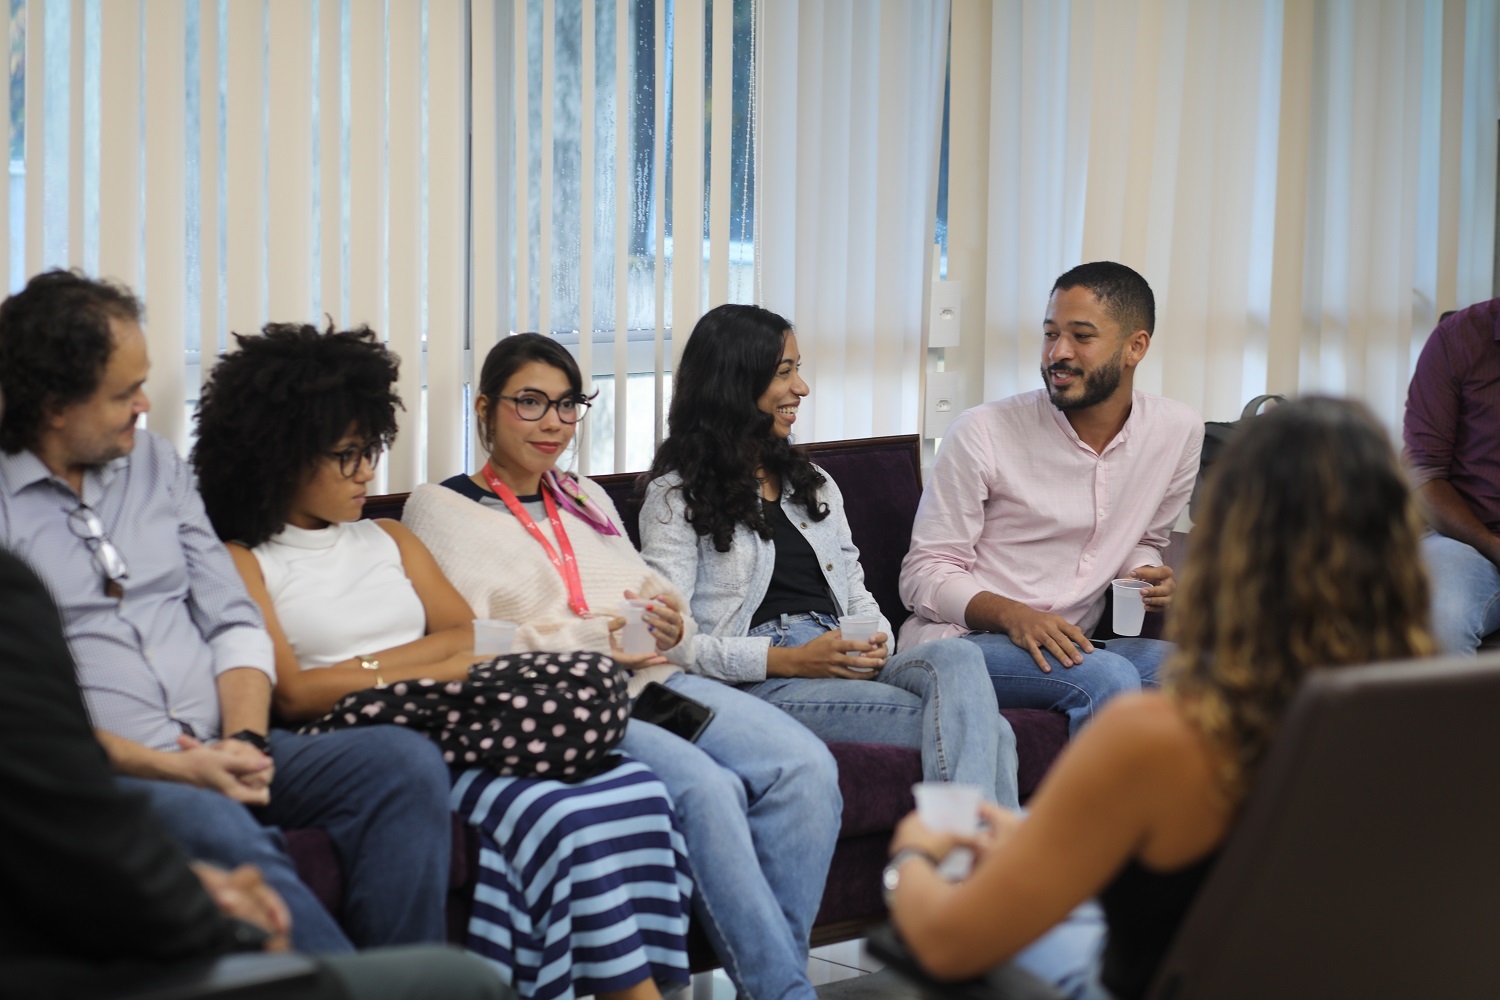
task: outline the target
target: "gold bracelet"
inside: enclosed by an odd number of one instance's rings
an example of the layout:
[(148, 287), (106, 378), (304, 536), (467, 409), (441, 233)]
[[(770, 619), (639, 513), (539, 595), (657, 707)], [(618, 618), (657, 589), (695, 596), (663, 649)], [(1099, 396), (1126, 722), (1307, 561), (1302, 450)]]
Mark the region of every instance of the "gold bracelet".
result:
[(384, 689), (386, 685), (380, 673), (380, 661), (374, 658), (364, 654), (355, 654), (354, 658), (358, 661), (361, 668), (370, 671), (374, 673), (375, 680), (374, 689)]

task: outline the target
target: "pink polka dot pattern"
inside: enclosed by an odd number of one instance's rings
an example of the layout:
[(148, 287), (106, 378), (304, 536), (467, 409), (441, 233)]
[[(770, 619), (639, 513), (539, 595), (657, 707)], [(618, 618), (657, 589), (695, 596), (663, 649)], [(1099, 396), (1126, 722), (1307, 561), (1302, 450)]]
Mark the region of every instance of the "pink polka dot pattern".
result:
[(612, 749), (622, 740), (630, 711), (626, 676), (607, 655), (580, 653), (514, 653), (471, 667), (468, 681), (440, 683), (432, 680), (404, 681), (351, 693), (340, 700), (327, 715), (300, 729), (309, 734), (373, 724), (398, 724), (423, 731), (441, 747), (445, 761), (454, 766), (485, 766), (504, 776), (527, 777), (544, 776), (564, 781), (579, 781), (608, 767)]

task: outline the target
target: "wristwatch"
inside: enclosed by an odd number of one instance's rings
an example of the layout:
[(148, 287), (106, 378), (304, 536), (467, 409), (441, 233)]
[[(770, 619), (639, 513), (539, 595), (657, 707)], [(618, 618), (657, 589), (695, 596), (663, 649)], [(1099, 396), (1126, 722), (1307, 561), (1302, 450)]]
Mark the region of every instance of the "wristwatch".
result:
[(250, 729), (243, 729), (231, 735), (227, 738), (238, 740), (249, 744), (268, 756), (271, 756), (271, 746), (265, 736)]
[(935, 868), (939, 862), (932, 854), (920, 848), (906, 846), (895, 853), (885, 867), (882, 874), (882, 892), (884, 901), (889, 904), (899, 883), (901, 864), (913, 858), (922, 858)]

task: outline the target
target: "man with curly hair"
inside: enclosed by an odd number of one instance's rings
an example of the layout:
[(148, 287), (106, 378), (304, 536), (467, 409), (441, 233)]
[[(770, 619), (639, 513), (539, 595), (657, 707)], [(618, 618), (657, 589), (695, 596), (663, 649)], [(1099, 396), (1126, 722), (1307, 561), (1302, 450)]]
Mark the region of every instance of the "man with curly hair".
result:
[[(323, 954), (363, 946), (442, 940), (449, 857), (448, 775), (436, 746), (413, 731), (384, 726), (314, 737), (268, 729), (275, 658), (261, 618), (209, 523), (188, 467), (166, 440), (136, 425), (150, 407), (143, 387), (150, 367), (139, 302), (127, 289), (64, 270), (41, 274), (0, 305), (0, 388), (8, 404), (0, 421), (0, 544), (33, 566), (57, 600), (92, 724), (122, 787), (144, 795), (188, 855), (226, 866), (254, 863), (290, 907), (295, 947)], [(323, 826), (329, 833), (346, 872), (345, 933), (297, 877), (276, 827)]]

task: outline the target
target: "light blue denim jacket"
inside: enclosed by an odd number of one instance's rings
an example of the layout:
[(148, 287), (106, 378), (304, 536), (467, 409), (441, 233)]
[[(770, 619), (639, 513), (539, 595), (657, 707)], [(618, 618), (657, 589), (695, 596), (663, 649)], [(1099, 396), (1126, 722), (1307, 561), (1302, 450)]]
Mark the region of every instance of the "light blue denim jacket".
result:
[[(765, 598), (774, 570), (775, 543), (761, 538), (744, 524), (736, 525), (729, 552), (716, 551), (711, 538), (699, 535), (686, 518), (678, 474), (670, 473), (649, 483), (639, 518), (642, 553), (648, 564), (688, 598), (691, 616), (699, 625), (691, 671), (731, 683), (765, 680), (770, 638), (747, 636), (753, 614)], [(866, 586), (857, 548), (853, 543), (840, 492), (833, 479), (824, 472), (826, 482), (818, 494), (831, 513), (821, 521), (813, 521), (802, 506), (794, 503), (790, 486), (783, 489), (780, 503), (790, 522), (800, 530), (815, 552), (838, 614), (870, 613), (881, 617), (879, 629), (891, 637), (892, 630)]]

